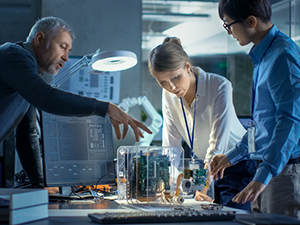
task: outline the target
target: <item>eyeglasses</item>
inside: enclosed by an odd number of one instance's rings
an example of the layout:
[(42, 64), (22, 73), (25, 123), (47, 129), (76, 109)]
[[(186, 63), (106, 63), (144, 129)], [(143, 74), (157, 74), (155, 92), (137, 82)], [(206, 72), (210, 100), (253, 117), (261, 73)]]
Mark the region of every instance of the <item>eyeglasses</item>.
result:
[(230, 33), (231, 33), (231, 27), (233, 24), (241, 22), (243, 20), (239, 20), (235, 21), (229, 24), (225, 24), (227, 23), (224, 21), (223, 26), (226, 31)]

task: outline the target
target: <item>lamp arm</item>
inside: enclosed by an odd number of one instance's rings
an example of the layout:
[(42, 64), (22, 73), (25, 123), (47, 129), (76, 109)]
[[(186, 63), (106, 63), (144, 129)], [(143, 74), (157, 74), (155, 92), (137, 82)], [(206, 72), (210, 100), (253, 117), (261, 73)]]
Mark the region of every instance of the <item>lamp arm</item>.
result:
[(134, 98), (136, 97), (132, 98), (126, 98), (122, 100), (122, 102), (117, 106), (120, 108), (125, 112), (128, 113), (129, 109), (130, 108), (135, 106), (139, 104), (138, 102), (138, 98)]
[(152, 122), (147, 127), (152, 131), (152, 135), (147, 133), (142, 131), (144, 136), (144, 138), (140, 140), (141, 141), (135, 143), (135, 145), (145, 146), (149, 146), (155, 136), (159, 131), (162, 125), (163, 120), (161, 115), (156, 111), (146, 96), (141, 96), (137, 98), (127, 98), (123, 99), (121, 103), (118, 106), (127, 113), (131, 107), (138, 105), (142, 106), (142, 107), (148, 118), (146, 122)]
[(59, 76), (57, 79), (55, 79), (51, 82), (50, 83), (51, 86), (57, 88), (64, 82), (72, 76), (72, 75), (83, 67), (88, 65), (90, 61), (86, 54), (85, 56), (84, 56), (74, 64), (61, 74)]
[[(141, 96), (137, 98), (140, 106), (141, 105), (144, 111), (148, 118), (147, 117), (146, 123), (148, 123), (150, 125), (146, 126), (152, 131), (152, 134), (149, 134), (143, 131), (142, 132), (144, 136), (140, 141), (135, 143), (134, 145), (143, 146), (150, 146), (151, 143), (154, 138), (159, 131), (163, 123), (163, 120), (161, 115), (155, 110), (153, 106), (150, 102), (146, 96)], [(150, 124), (149, 123), (150, 120)]]

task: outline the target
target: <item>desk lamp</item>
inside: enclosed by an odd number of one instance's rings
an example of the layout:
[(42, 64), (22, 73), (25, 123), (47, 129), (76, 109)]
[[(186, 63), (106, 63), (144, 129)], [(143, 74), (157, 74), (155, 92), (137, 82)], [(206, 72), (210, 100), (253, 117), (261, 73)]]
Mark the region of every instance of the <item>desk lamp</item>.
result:
[(94, 53), (85, 55), (53, 81), (49, 84), (53, 87), (57, 88), (64, 82), (68, 79), (76, 72), (84, 66), (88, 66), (89, 73), (97, 74), (101, 74), (105, 72), (122, 71), (131, 68), (137, 64), (137, 57), (135, 53), (128, 51), (124, 50), (106, 51), (100, 52), (100, 48)]

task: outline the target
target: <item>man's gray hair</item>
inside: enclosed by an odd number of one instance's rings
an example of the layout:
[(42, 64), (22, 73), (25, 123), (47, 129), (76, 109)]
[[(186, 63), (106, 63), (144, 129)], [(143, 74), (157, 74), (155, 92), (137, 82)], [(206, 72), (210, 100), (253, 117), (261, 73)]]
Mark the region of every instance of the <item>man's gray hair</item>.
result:
[(62, 29), (68, 32), (71, 36), (72, 40), (76, 39), (75, 38), (75, 35), (70, 26), (63, 20), (59, 18), (53, 17), (44, 17), (44, 18), (37, 20), (37, 21), (31, 29), (29, 34), (26, 40), (28, 42), (32, 42), (33, 38), (34, 39), (38, 32), (43, 32), (45, 35), (48, 41), (48, 45), (50, 44), (50, 40), (57, 34), (59, 29)]

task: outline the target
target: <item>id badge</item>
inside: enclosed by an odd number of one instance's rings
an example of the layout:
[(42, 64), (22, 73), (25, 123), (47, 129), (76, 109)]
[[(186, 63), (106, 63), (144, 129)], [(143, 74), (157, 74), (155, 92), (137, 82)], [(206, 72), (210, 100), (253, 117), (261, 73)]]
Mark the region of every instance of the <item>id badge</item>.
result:
[(252, 125), (248, 128), (248, 153), (254, 153), (256, 152), (255, 145), (255, 127), (256, 126)]

